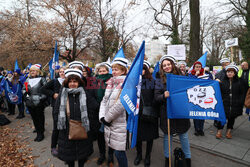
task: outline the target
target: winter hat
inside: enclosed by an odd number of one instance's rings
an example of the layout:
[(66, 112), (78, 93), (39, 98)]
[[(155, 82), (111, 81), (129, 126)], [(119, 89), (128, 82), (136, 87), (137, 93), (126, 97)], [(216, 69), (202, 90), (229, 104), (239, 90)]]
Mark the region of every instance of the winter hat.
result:
[(8, 71), (7, 74), (8, 76), (8, 74), (12, 74), (13, 76), (13, 72), (12, 71)]
[(20, 76), (21, 72), (21, 69), (19, 68), (15, 69), (14, 72), (17, 72)]
[(75, 75), (80, 77), (81, 79), (82, 75), (82, 71), (78, 69), (68, 69), (66, 70), (65, 71), (65, 76), (67, 77), (71, 75)]
[(60, 69), (60, 65), (56, 65), (55, 68), (55, 70), (59, 70)]
[(220, 60), (220, 64), (228, 62), (229, 64), (230, 62), (231, 61), (227, 58), (223, 58)]
[(162, 64), (163, 61), (166, 60), (166, 59), (171, 61), (175, 64), (176, 64), (176, 60), (173, 56), (169, 55), (165, 55), (161, 57), (159, 63), (160, 64)]
[(230, 64), (227, 66), (226, 66), (225, 70), (227, 71), (229, 69), (233, 69), (237, 72), (236, 73), (240, 70), (239, 69), (235, 64), (232, 63)]
[(120, 58), (115, 58), (112, 63), (111, 66), (115, 65), (113, 64), (118, 64), (127, 68), (128, 64), (128, 60), (125, 58), (124, 58), (118, 57)]
[(187, 66), (187, 63), (184, 61), (180, 61), (177, 63), (179, 67), (180, 65), (184, 64), (183, 65)]
[(38, 70), (42, 69), (41, 68), (41, 64), (35, 64), (31, 66), (30, 69), (34, 68)]
[(111, 67), (111, 65), (107, 62), (103, 62), (99, 64), (99, 66), (102, 65), (106, 66), (109, 70)]
[(74, 61), (70, 63), (69, 64), (69, 68), (73, 68), (74, 67), (79, 66), (83, 69), (84, 68), (84, 64), (82, 62), (78, 61)]
[(146, 65), (148, 69), (149, 69), (151, 65), (150, 62), (149, 62), (145, 60), (144, 60), (143, 64)]

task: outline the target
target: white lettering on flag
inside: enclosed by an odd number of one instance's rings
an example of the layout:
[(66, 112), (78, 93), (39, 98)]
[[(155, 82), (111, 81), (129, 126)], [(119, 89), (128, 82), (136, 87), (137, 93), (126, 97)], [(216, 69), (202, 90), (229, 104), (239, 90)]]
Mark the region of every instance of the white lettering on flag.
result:
[(127, 94), (126, 93), (123, 97), (123, 98), (131, 111), (134, 112), (136, 108), (135, 107), (131, 100)]

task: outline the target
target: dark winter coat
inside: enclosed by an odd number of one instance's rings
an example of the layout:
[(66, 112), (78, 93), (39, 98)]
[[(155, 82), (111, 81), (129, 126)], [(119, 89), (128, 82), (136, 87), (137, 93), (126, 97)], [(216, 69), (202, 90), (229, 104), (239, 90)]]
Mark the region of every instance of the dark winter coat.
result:
[[(243, 81), (236, 76), (233, 79), (231, 89), (230, 88), (230, 82), (228, 77), (226, 76), (220, 85), (224, 108), (226, 115), (227, 118), (231, 118), (236, 117), (242, 115), (244, 102), (244, 87), (242, 83)], [(233, 95), (231, 96), (230, 97), (230, 92)]]
[[(96, 107), (92, 100), (92, 98), (87, 90), (85, 90), (87, 101), (87, 108), (88, 116), (90, 124), (90, 130), (88, 133), (88, 138), (83, 140), (70, 140), (68, 139), (69, 127), (68, 119), (66, 119), (66, 129), (64, 130), (59, 130), (58, 142), (58, 146), (59, 158), (64, 161), (72, 161), (89, 158), (88, 157), (93, 153), (93, 124), (94, 122), (92, 118), (93, 118), (93, 109)], [(70, 117), (71, 119), (81, 121), (80, 105), (79, 100), (79, 94), (73, 95), (74, 94), (70, 94), (68, 95), (70, 107)], [(57, 115), (56, 119), (53, 121), (56, 121), (55, 125), (57, 125), (60, 103), (61, 91), (55, 103), (55, 112)]]
[(55, 93), (59, 93), (61, 87), (61, 83), (57, 80), (59, 79), (57, 78), (55, 79), (54, 79), (45, 84), (41, 89), (41, 93), (42, 91), (46, 96), (51, 98), (52, 100), (51, 106), (54, 107), (55, 103), (55, 98), (54, 100), (53, 96)]
[(216, 73), (215, 78), (220, 80), (221, 81), (225, 78), (226, 74), (226, 70), (224, 69), (223, 68), (220, 72)]
[[(160, 105), (160, 127), (162, 131), (166, 134), (168, 133), (167, 115), (167, 111), (166, 109), (167, 105), (166, 102), (166, 98), (164, 97), (164, 93), (166, 90), (166, 85), (163, 84), (160, 78), (159, 72), (158, 74), (157, 72), (156, 78), (154, 94), (154, 98), (157, 104)], [(190, 127), (190, 120), (188, 119), (170, 119), (170, 133), (173, 134), (180, 134), (184, 133), (188, 131)]]
[(153, 102), (154, 96), (154, 89), (155, 83), (153, 79), (152, 80), (146, 79), (143, 76), (142, 85), (141, 95), (141, 99), (140, 101), (142, 105), (140, 105), (139, 116), (138, 128), (137, 139), (139, 141), (147, 141), (155, 139), (159, 137), (158, 124), (158, 116), (157, 118), (152, 116), (148, 118), (150, 119), (148, 120), (144, 120), (142, 114), (144, 105), (145, 106), (151, 106), (154, 108), (154, 112), (159, 116), (159, 108), (154, 105), (154, 100)]

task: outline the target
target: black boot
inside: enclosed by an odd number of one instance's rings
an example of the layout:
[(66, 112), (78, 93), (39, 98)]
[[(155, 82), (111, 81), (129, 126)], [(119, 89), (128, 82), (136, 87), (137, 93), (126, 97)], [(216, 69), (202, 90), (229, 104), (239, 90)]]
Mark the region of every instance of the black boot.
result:
[(191, 159), (190, 158), (186, 158), (186, 161), (187, 167), (191, 167)]
[(114, 160), (113, 155), (109, 155), (108, 158), (108, 167), (112, 167), (114, 164)]
[(149, 167), (150, 165), (150, 157), (151, 159), (150, 155), (146, 155), (148, 156), (145, 156), (144, 165), (144, 167)]
[(44, 138), (44, 134), (42, 132), (38, 132), (37, 135), (38, 133), (37, 138), (35, 141), (39, 142), (43, 140)]
[(97, 161), (97, 165), (101, 165), (105, 160), (106, 159), (105, 154), (100, 154), (100, 156), (98, 160)]
[(167, 157), (165, 157), (165, 167), (169, 167), (169, 158)]
[(142, 159), (142, 154), (141, 153), (137, 153), (137, 155), (134, 161), (134, 165), (136, 166), (140, 164), (140, 162)]

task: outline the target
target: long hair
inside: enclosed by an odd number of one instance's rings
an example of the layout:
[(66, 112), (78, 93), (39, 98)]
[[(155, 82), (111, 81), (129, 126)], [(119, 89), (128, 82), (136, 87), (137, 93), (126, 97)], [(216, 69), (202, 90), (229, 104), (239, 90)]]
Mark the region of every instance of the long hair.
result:
[(165, 73), (163, 69), (163, 62), (165, 61), (166, 60), (170, 61), (172, 68), (172, 69), (171, 73), (176, 75), (180, 75), (180, 71), (179, 70), (175, 64), (172, 60), (166, 59), (164, 60), (163, 60), (161, 64), (160, 65), (160, 70), (159, 70), (161, 81), (162, 79), (163, 84), (166, 84), (166, 77)]
[(149, 70), (146, 65), (143, 65), (143, 69), (145, 70), (145, 74), (144, 75), (145, 79), (147, 79), (151, 80), (152, 78), (152, 76)]

